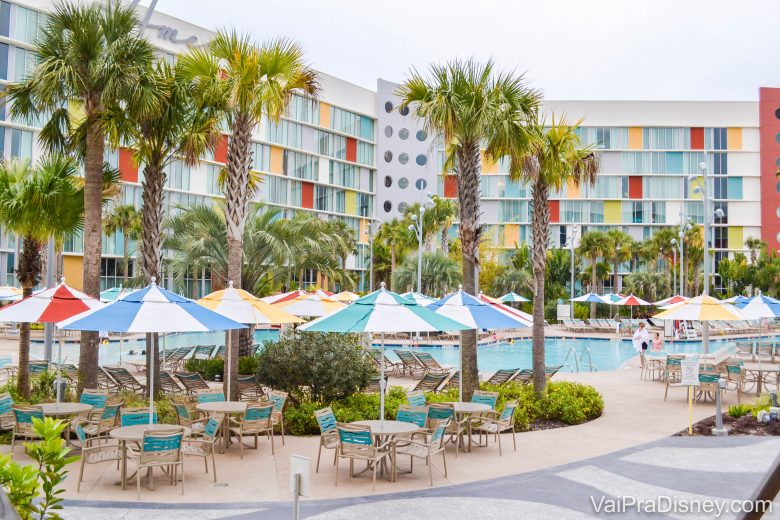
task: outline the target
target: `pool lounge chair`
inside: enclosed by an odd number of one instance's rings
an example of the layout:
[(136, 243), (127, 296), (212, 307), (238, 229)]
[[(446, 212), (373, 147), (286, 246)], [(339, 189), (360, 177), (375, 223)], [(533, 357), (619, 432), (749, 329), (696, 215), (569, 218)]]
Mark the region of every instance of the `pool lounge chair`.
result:
[(160, 371), (161, 388), (165, 394), (171, 394), (176, 395), (184, 392), (180, 385), (175, 380), (170, 372), (166, 371)]
[(180, 370), (184, 363), (186, 358), (190, 353), (194, 351), (194, 347), (180, 347), (173, 352), (170, 356), (166, 357), (164, 362), (163, 367), (173, 371)]
[(440, 365), (430, 353), (422, 352), (412, 353), (412, 355), (416, 357), (420, 364), (424, 366), (426, 371), (430, 372), (439, 373), (449, 373), (454, 367), (451, 365)]
[[(368, 386), (362, 391), (365, 393), (380, 393), (380, 382), (381, 378), (377, 375), (370, 378)], [(387, 384), (389, 376), (385, 375), (385, 389), (389, 385)]]
[(146, 386), (138, 381), (135, 377), (131, 375), (127, 369), (120, 367), (101, 367), (113, 381), (116, 382), (117, 390), (122, 391), (127, 391), (138, 394), (145, 394)]
[(518, 367), (513, 369), (501, 369), (495, 372), (485, 383), (496, 385), (503, 385), (512, 380), (516, 377), (519, 372)]
[(200, 359), (210, 359), (212, 356), (217, 345), (199, 345), (195, 347), (191, 358)]
[(399, 358), (403, 366), (402, 370), (404, 374), (408, 371), (413, 377), (418, 377), (426, 373), (426, 368), (414, 355), (411, 351), (398, 350), (394, 350), (395, 353)]
[(384, 361), (384, 366), (386, 371), (390, 371), (394, 373), (399, 374), (403, 371), (404, 366), (403, 366), (402, 362), (397, 362), (393, 361), (387, 357), (387, 355), (382, 356), (380, 349), (371, 348), (366, 350), (368, 356), (373, 360), (376, 365), (378, 369), (381, 369), (382, 358)]
[(183, 385), (187, 394), (193, 397), (198, 390), (206, 390), (210, 388), (209, 386), (199, 373), (195, 372), (191, 373), (180, 372), (176, 372), (175, 375)]
[[(533, 381), (533, 369), (523, 369), (515, 376), (515, 380), (523, 384), (527, 384)], [(546, 378), (548, 381), (564, 366), (548, 366), (545, 370)]]
[(423, 376), (413, 389), (413, 391), (420, 390), (424, 391), (437, 392), (442, 387), (444, 382), (449, 378), (449, 374), (445, 373), (429, 373), (424, 374)]
[(581, 332), (588, 329), (580, 325), (576, 324), (573, 320), (564, 318), (561, 321), (563, 325), (564, 329), (574, 332)]

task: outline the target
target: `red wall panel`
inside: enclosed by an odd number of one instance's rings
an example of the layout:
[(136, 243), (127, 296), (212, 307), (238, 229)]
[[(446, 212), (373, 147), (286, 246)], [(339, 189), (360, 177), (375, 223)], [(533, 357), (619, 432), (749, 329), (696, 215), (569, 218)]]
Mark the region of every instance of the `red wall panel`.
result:
[(122, 180), (129, 182), (138, 182), (138, 167), (134, 160), (132, 150), (124, 148), (119, 148), (119, 168)]
[(556, 223), (560, 222), (560, 200), (549, 200), (550, 216), (550, 223)]
[(629, 176), (629, 198), (634, 199), (642, 199), (643, 197), (642, 176)]
[(444, 183), (444, 197), (449, 198), (458, 198), (457, 177), (453, 175), (449, 175), (445, 176)]
[(222, 135), (219, 140), (214, 154), (215, 161), (220, 162), (226, 164), (227, 162), (228, 142), (228, 138), (226, 135)]
[(347, 137), (346, 140), (346, 161), (357, 162), (357, 143), (356, 139)]
[(780, 181), (776, 175), (780, 162), (780, 107), (780, 88), (761, 88), (759, 92), (760, 165), (761, 169), (761, 239), (767, 243), (769, 250), (780, 250), (780, 217), (778, 217), (778, 208), (780, 208)]
[(301, 192), (301, 207), (311, 209), (313, 209), (314, 187), (313, 183), (303, 182)]
[(700, 150), (704, 150), (704, 129), (699, 127), (694, 129), (693, 126), (690, 130), (691, 138), (691, 149)]

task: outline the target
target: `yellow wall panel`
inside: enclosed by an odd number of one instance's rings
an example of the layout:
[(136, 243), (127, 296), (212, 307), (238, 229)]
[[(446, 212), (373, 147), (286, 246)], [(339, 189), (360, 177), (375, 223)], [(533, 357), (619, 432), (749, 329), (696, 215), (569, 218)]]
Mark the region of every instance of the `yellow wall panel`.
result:
[(728, 249), (741, 249), (744, 247), (743, 234), (743, 227), (739, 226), (730, 226), (728, 229)]
[(621, 223), (622, 219), (622, 201), (604, 201), (604, 224), (617, 224)]
[(700, 187), (704, 184), (702, 178), (698, 177), (693, 180), (689, 181), (686, 180), (689, 189), (688, 194), (689, 194), (688, 198), (691, 200), (701, 200), (702, 198), (700, 192), (696, 192), (695, 189), (696, 187)]
[(359, 219), (359, 235), (356, 240), (360, 243), (368, 243), (368, 219)]
[(515, 224), (506, 224), (504, 231), (504, 246), (512, 248), (519, 243), (519, 225)]
[(581, 190), (579, 185), (568, 180), (567, 185), (567, 198), (572, 199), (577, 199), (581, 198)]
[(345, 190), (345, 213), (352, 215), (357, 215), (356, 196), (356, 192), (349, 190)]
[(271, 146), (270, 168), (270, 172), (278, 174), (284, 174), (284, 152), (282, 148)]
[(83, 290), (83, 256), (75, 256), (65, 255), (63, 258), (63, 274), (68, 285), (78, 290)]
[(629, 148), (635, 150), (639, 150), (643, 148), (643, 129), (640, 127), (629, 127)]
[(497, 162), (492, 161), (487, 158), (484, 152), (481, 153), (482, 165), (482, 174), (499, 174), (499, 166)]
[(331, 118), (331, 105), (320, 101), (319, 107), (320, 105), (320, 126), (327, 128), (330, 128)]
[(727, 138), (728, 150), (742, 150), (742, 128), (727, 128)]

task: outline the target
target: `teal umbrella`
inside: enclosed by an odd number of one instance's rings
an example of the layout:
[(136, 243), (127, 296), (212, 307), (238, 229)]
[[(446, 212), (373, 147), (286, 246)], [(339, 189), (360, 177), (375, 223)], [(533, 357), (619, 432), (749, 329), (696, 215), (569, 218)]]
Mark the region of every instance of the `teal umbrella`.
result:
[(469, 330), (474, 328), (429, 310), (408, 299), (385, 289), (383, 282), (380, 289), (361, 298), (344, 308), (300, 326), (299, 330), (314, 332), (358, 333), (379, 333), (381, 337), (380, 388), (380, 419), (384, 420), (384, 392), (385, 388), (384, 371), (384, 333), (406, 332), (410, 330), (424, 332)]
[(100, 292), (100, 302), (107, 303), (115, 300), (118, 298), (124, 296), (131, 291), (124, 288), (120, 285), (119, 287), (113, 287), (109, 289)]
[(509, 292), (498, 299), (504, 303), (518, 303), (529, 302), (530, 300), (517, 294), (513, 292)]

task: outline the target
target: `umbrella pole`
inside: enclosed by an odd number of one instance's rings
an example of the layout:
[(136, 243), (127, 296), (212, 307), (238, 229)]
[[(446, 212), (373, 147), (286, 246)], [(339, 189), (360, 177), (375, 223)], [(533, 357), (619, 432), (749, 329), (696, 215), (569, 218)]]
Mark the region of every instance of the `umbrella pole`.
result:
[(58, 347), (58, 357), (57, 380), (56, 385), (57, 403), (60, 403), (62, 399), (61, 393), (61, 382), (60, 384), (61, 377), (62, 355), (62, 349), (63, 339), (61, 331), (58, 331), (59, 338)]
[(463, 358), (462, 360), (463, 355), (462, 330), (459, 334), (460, 338), (459, 353), (459, 389), (458, 400), (462, 402), (462, 392), (463, 374), (462, 370), (463, 362)]
[(380, 383), (379, 381), (380, 389), (380, 421), (384, 421), (385, 399), (385, 366), (384, 368), (385, 361), (385, 357), (384, 353), (385, 349), (385, 336), (384, 332), (381, 333), (380, 366)]
[(230, 401), (231, 399), (231, 377), (232, 355), (232, 330), (229, 328), (227, 336), (228, 345), (226, 349), (225, 356), (225, 360), (227, 364), (227, 400)]

